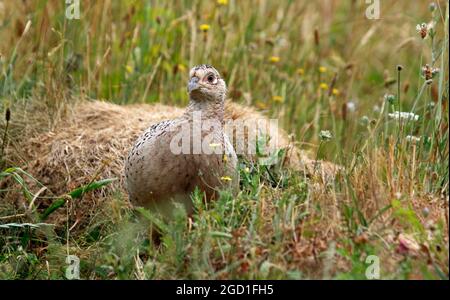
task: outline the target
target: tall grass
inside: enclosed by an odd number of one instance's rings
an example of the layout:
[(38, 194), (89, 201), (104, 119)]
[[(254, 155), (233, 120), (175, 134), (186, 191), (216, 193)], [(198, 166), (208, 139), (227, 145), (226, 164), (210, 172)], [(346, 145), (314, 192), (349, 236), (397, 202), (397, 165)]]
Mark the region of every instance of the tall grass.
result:
[[(382, 2), (381, 20), (368, 20), (364, 14), (366, 7), (363, 1), (226, 1), (225, 5), (215, 1), (82, 1), (80, 20), (67, 20), (64, 2), (55, 0), (0, 2), (5, 17), (0, 20), (0, 72), (0, 104), (3, 109), (25, 103), (43, 108), (50, 124), (62, 115), (61, 107), (83, 98), (104, 99), (122, 104), (145, 102), (185, 106), (188, 100), (185, 90), (188, 69), (195, 64), (206, 63), (214, 65), (225, 76), (231, 100), (255, 106), (280, 122), (294, 137), (300, 148), (310, 150), (319, 158), (335, 161), (345, 167), (344, 173), (333, 185), (317, 187), (300, 175), (277, 170), (276, 175), (284, 184), (273, 188), (268, 171), (257, 166), (242, 174), (242, 191), (236, 199), (224, 193), (220, 201), (206, 208), (193, 194), (198, 214), (190, 218), (180, 209), (169, 224), (148, 212), (141, 213), (162, 233), (161, 245), (154, 244), (148, 233), (137, 225), (136, 217), (126, 208), (121, 195), (112, 201), (108, 218), (92, 223), (83, 236), (47, 242), (59, 254), (61, 245), (72, 243), (78, 245), (72, 250), (87, 259), (82, 274), (89, 278), (330, 278), (364, 278), (364, 255), (375, 252), (385, 258), (384, 265), (393, 278), (431, 278), (448, 277), (448, 246), (442, 246), (448, 238), (448, 161), (449, 149), (448, 114), (448, 1), (436, 1), (432, 7), (423, 2), (410, 5), (409, 1)], [(392, 262), (388, 259), (396, 250), (397, 236), (401, 233), (413, 236), (427, 254), (418, 259), (404, 255)], [(433, 30), (423, 40), (416, 31), (416, 24), (435, 22)], [(5, 238), (0, 262), (6, 262), (17, 249)], [(426, 64), (439, 69), (430, 82), (421, 71)], [(425, 216), (431, 207), (438, 207), (433, 216), (433, 239), (429, 239), (430, 219)], [(397, 111), (415, 114), (419, 120), (394, 118)], [(63, 271), (43, 268), (43, 276), (58, 278)], [(319, 132), (329, 130), (333, 136), (330, 141), (320, 141)], [(31, 273), (10, 271), (8, 277), (31, 277)], [(23, 122), (23, 127), (31, 128), (41, 114)], [(38, 258), (26, 256), (31, 265), (40, 265)], [(8, 133), (13, 139), (21, 139), (20, 130)]]

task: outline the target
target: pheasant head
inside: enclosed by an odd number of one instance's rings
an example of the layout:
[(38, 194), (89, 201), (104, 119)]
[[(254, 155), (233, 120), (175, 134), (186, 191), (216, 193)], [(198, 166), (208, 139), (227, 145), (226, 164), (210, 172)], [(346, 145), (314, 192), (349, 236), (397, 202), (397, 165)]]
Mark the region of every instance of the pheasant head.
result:
[(193, 67), (190, 71), (189, 75), (188, 90), (189, 96), (191, 101), (198, 102), (210, 102), (219, 103), (224, 101), (227, 90), (225, 81), (221, 77), (218, 71), (213, 67), (209, 65), (201, 65)]

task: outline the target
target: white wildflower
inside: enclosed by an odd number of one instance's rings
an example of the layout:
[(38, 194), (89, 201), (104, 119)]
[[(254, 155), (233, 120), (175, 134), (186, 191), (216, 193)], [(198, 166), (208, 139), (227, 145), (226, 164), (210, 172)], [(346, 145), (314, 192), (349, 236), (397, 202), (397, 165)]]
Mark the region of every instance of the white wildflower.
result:
[(356, 108), (356, 106), (355, 102), (351, 101), (347, 102), (346, 105), (347, 111), (351, 112), (355, 112)]
[(421, 30), (425, 28), (427, 28), (427, 24), (425, 23), (420, 23), (422, 24), (418, 24), (416, 25), (416, 29), (419, 33), (420, 31)]
[(414, 143), (419, 142), (420, 142), (421, 138), (420, 140), (420, 137), (418, 137), (409, 135), (407, 136), (406, 137), (406, 141)]
[(435, 34), (435, 30), (436, 22), (434, 21), (432, 21), (427, 24), (427, 23), (416, 24), (416, 30), (420, 35), (422, 39), (425, 39), (429, 34), (432, 38)]
[(393, 113), (389, 113), (388, 116), (393, 119), (397, 120), (401, 119), (403, 120), (418, 121), (419, 117), (420, 116), (410, 112), (402, 112), (396, 111)]
[(432, 67), (428, 64), (426, 64), (426, 65), (422, 67), (422, 76), (427, 80), (429, 80), (435, 77), (440, 71), (440, 69), (435, 67)]
[(426, 23), (421, 23), (423, 24), (417, 24), (416, 26), (416, 30), (420, 35), (423, 40), (427, 35), (428, 33), (428, 27)]
[(326, 130), (322, 130), (321, 132), (320, 130), (319, 136), (322, 141), (327, 141), (332, 139), (332, 135), (330, 131)]

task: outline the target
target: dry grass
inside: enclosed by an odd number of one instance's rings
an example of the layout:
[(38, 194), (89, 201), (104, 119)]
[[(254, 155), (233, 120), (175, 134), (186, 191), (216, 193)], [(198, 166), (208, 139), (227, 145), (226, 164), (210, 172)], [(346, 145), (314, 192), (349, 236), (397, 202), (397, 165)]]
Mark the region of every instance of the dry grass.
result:
[[(82, 278), (332, 278), (365, 279), (366, 257), (374, 254), (380, 258), (382, 278), (448, 278), (448, 153), (448, 1), (435, 1), (431, 10), (428, 2), (382, 1), (380, 20), (369, 20), (363, 15), (367, 5), (362, 1), (228, 1), (228, 5), (220, 5), (215, 1), (85, 1), (81, 19), (70, 21), (64, 18), (64, 3), (58, 0), (0, 1), (0, 51), (0, 108), (12, 108), (0, 181), (0, 205), (0, 253), (0, 278), (64, 278), (64, 259), (67, 254), (77, 254), (83, 261)], [(228, 118), (277, 118), (284, 131), (280, 131), (282, 146), (290, 146), (284, 167), (267, 170), (255, 164), (244, 164), (241, 173), (241, 192), (235, 197), (226, 194), (206, 208), (193, 194), (197, 213), (188, 218), (180, 211), (172, 222), (157, 222), (157, 216), (146, 215), (162, 233), (162, 244), (155, 245), (148, 238), (144, 220), (136, 219), (123, 192), (122, 159), (138, 134), (152, 123), (178, 115), (188, 101), (185, 89), (187, 68), (198, 63), (210, 63), (220, 70), (229, 88)], [(55, 231), (27, 228), (23, 223), (40, 223), (39, 214), (60, 197), (93, 180), (116, 177), (118, 181), (65, 203), (46, 222), (58, 225)], [(344, 166), (338, 177), (329, 179), (327, 170), (335, 165), (325, 163), (319, 176), (307, 177), (316, 158)], [(424, 39), (416, 32), (416, 25), (436, 21), (434, 35)], [(416, 122), (401, 122), (388, 116), (398, 110), (418, 114)], [(441, 69), (428, 84), (421, 71), (425, 64)], [(329, 130), (333, 137), (328, 141), (319, 139), (321, 130)], [(36, 182), (14, 167), (22, 167), (42, 183)], [(32, 21), (29, 31), (23, 34), (28, 19)], [(200, 30), (200, 24), (210, 25), (208, 32)], [(108, 99), (104, 103), (84, 99)], [(7, 228), (11, 222), (19, 228)]]
[[(131, 146), (140, 134), (148, 127), (163, 120), (176, 118), (182, 114), (183, 109), (159, 104), (154, 105), (140, 104), (121, 106), (106, 102), (85, 100), (64, 108), (66, 112), (57, 123), (53, 124), (53, 130), (46, 132), (35, 133), (35, 136), (24, 136), (14, 150), (7, 154), (14, 161), (24, 160), (26, 165), (20, 166), (47, 188), (40, 196), (60, 196), (71, 190), (99, 179), (108, 178), (120, 179), (91, 195), (85, 196), (70, 213), (79, 221), (89, 216), (101, 206), (106, 199), (115, 193), (120, 192), (125, 194), (123, 162)], [(331, 181), (338, 169), (334, 164), (312, 159), (295, 147), (294, 143), (281, 128), (278, 128), (277, 142), (276, 149), (286, 149), (283, 166), (291, 169), (304, 171), (310, 176), (315, 176), (324, 181)], [(227, 101), (225, 120), (254, 122), (268, 119), (254, 109)], [(247, 131), (243, 131), (247, 134), (243, 144), (256, 143), (255, 136)], [(59, 220), (58, 224), (63, 225), (67, 222), (65, 212), (61, 212), (53, 221)], [(256, 163), (256, 155), (245, 154), (242, 158)], [(5, 195), (5, 199), (13, 199), (19, 195), (14, 190), (9, 197)], [(41, 209), (46, 208), (50, 203), (42, 203)], [(248, 140), (248, 134), (253, 138)]]

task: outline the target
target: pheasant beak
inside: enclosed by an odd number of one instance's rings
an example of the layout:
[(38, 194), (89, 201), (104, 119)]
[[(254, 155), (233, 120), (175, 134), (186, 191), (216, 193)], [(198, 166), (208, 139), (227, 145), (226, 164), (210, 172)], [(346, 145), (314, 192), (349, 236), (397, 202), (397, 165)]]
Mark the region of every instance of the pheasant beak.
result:
[(199, 78), (195, 76), (191, 78), (188, 84), (188, 92), (190, 93), (195, 90), (198, 89), (199, 85), (198, 84)]

